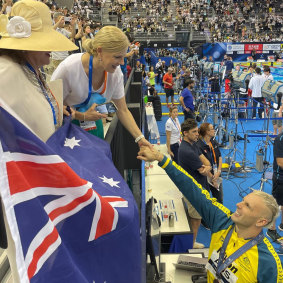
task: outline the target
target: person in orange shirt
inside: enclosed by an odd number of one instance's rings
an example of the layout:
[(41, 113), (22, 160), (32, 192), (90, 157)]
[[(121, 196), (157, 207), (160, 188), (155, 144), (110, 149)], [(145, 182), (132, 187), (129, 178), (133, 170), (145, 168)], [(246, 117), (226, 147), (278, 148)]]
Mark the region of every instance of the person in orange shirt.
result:
[(171, 97), (171, 102), (173, 107), (174, 105), (174, 94), (173, 85), (174, 85), (172, 73), (173, 69), (170, 67), (169, 66), (168, 71), (163, 77), (163, 81), (166, 97), (166, 101), (168, 109), (169, 107), (169, 97)]

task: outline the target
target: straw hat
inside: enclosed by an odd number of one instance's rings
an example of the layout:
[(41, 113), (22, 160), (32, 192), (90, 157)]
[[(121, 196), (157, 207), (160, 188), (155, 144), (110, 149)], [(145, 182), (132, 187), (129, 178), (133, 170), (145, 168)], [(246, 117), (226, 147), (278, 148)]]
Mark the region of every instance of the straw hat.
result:
[(50, 11), (48, 7), (41, 2), (33, 0), (23, 0), (15, 3), (12, 8), (10, 20), (6, 15), (0, 15), (0, 48), (7, 49), (37, 51), (66, 51), (79, 49), (79, 48), (63, 35), (53, 29)]

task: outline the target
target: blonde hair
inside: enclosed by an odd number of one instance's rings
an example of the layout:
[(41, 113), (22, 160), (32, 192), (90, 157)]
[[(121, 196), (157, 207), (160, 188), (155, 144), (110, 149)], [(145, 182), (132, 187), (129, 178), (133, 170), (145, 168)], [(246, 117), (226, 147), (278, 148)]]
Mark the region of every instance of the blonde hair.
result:
[(264, 227), (267, 228), (271, 228), (279, 214), (279, 207), (274, 197), (273, 196), (262, 191), (254, 190), (252, 193), (260, 197), (263, 201), (267, 208), (270, 210), (271, 215), (272, 216), (267, 219), (270, 222)]
[(97, 54), (97, 48), (101, 47), (104, 51), (112, 53), (118, 53), (124, 51), (129, 47), (130, 43), (126, 35), (118, 28), (114, 26), (106, 26), (104, 27), (98, 31), (93, 39), (86, 39), (83, 44), (83, 48), (90, 54), (94, 56), (98, 55)]

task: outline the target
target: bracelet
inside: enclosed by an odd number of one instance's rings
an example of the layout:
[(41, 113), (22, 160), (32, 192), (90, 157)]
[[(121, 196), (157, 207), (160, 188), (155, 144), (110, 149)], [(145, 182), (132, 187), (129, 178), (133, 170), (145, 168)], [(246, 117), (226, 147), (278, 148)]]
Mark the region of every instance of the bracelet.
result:
[(135, 143), (137, 143), (142, 139), (144, 138), (144, 135), (142, 135), (138, 136), (135, 140)]

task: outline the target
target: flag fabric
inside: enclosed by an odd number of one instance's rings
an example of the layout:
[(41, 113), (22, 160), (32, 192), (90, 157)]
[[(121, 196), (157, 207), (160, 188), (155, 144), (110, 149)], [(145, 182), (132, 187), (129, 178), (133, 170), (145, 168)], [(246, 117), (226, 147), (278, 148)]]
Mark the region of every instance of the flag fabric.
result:
[(0, 191), (8, 222), (16, 248), (16, 256), (17, 268), (21, 282), (55, 282), (82, 283), (86, 282), (97, 283), (141, 283), (141, 253), (139, 221), (139, 215), (135, 201), (129, 188), (112, 163), (109, 145), (101, 139), (89, 134), (72, 124), (68, 118), (63, 126), (54, 133), (46, 143), (41, 141), (16, 119), (0, 107)]

